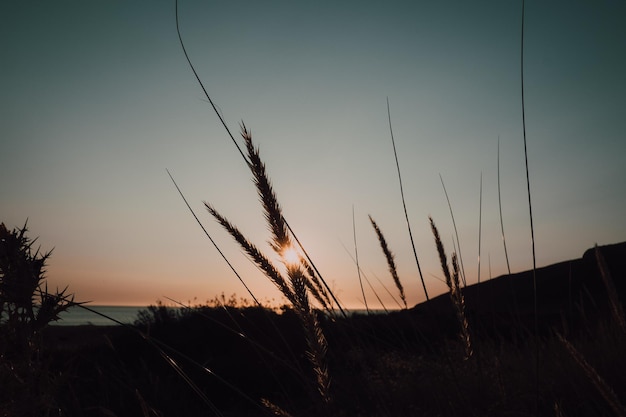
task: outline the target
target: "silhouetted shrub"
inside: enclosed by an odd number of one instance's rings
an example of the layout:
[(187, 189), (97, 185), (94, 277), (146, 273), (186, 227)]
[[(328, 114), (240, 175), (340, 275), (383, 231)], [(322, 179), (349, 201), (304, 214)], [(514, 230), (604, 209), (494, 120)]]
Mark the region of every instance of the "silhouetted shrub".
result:
[(73, 305), (73, 296), (67, 294), (67, 288), (49, 294), (45, 280), (45, 268), (52, 251), (40, 253), (39, 249), (33, 251), (33, 245), (36, 239), (28, 239), (26, 223), (22, 228), (9, 231), (4, 224), (0, 222), (0, 384), (3, 388), (0, 392), (0, 408), (5, 416), (18, 416), (39, 415), (52, 409), (54, 405), (54, 377), (48, 374), (40, 355), (41, 341), (41, 330), (51, 322), (57, 320), (59, 313)]

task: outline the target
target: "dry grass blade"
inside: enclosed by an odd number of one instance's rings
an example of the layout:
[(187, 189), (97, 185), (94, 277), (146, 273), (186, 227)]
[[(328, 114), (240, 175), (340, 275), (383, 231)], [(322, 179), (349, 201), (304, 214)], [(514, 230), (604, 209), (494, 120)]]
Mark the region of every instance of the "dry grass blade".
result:
[(365, 308), (369, 315), (370, 312), (365, 294), (362, 280), (361, 269), (359, 264), (358, 249), (356, 233), (354, 206), (352, 208), (352, 216), (353, 236), (355, 256), (355, 261), (357, 269), (357, 273), (358, 277)]
[(257, 305), (260, 306), (262, 305), (252, 292), (241, 276), (230, 262), (217, 244), (210, 235), (198, 217), (172, 175), (169, 170), (166, 170), (170, 178), (177, 190), (182, 199), (200, 227), (203, 231), (206, 236), (240, 282)]
[(430, 225), (434, 236), (438, 254), (447, 285), (450, 291), (450, 296), (454, 306), (461, 330), (460, 336), (462, 340), (465, 351), (465, 359), (471, 357), (473, 353), (471, 340), (469, 326), (465, 312), (465, 305), (464, 298), (461, 291), (459, 279), (460, 273), (457, 257), (455, 253), (452, 254), (452, 262), (454, 274), (451, 274), (448, 264), (446, 253), (437, 228), (431, 216), (429, 216)]
[(435, 241), (437, 250), (447, 286), (450, 288), (452, 287), (452, 279), (448, 265), (447, 256), (437, 228), (432, 218), (429, 215), (429, 220), (432, 232), (434, 236)]
[(294, 307), (300, 319), (304, 329), (305, 336), (309, 350), (307, 356), (313, 367), (313, 371), (315, 372), (318, 391), (324, 403), (328, 404), (330, 401), (330, 378), (326, 363), (327, 347), (327, 342), (314, 311), (311, 309), (307, 294), (306, 286), (305, 282), (306, 278), (299, 267), (288, 267), (287, 273), (290, 279), (295, 299)]
[(282, 211), (257, 148), (253, 144), (251, 135), (242, 122), (241, 133), (244, 140), (250, 161), (249, 165), (257, 191), (272, 237), (269, 243), (272, 248), (281, 258), (287, 270), (288, 282), (282, 277), (265, 256), (232, 225), (209, 205), (206, 205), (211, 214), (221, 223), (246, 251), (289, 300), (294, 308), (301, 322), (309, 349), (308, 357), (316, 376), (316, 386), (324, 404), (330, 403), (330, 379), (326, 363), (327, 343), (315, 313), (312, 309), (308, 298), (307, 289), (315, 291), (318, 295), (318, 300), (323, 304), (323, 299), (305, 272), (306, 268), (302, 268), (301, 264), (304, 260), (293, 262), (288, 259), (287, 252), (294, 249), (289, 233), (289, 228), (283, 216)]
[(450, 290), (450, 295), (454, 304), (457, 316), (461, 329), (460, 335), (465, 351), (465, 359), (469, 359), (473, 355), (472, 341), (471, 339), (469, 325), (465, 311), (465, 301), (459, 282), (459, 267), (456, 253), (452, 253), (453, 277), (452, 281), (453, 286)]
[[(297, 236), (289, 225), (289, 223), (283, 218), (287, 227), (293, 238), (304, 255), (304, 257), (302, 261), (305, 268), (306, 268), (316, 285), (324, 289), (320, 292), (324, 293), (328, 300), (330, 306), (336, 305), (338, 309), (345, 319), (347, 316), (341, 304), (324, 279), (318, 270), (304, 247), (299, 240)], [(333, 310), (332, 315), (336, 314)]]
[(250, 162), (250, 166), (253, 176), (253, 180), (263, 207), (265, 217), (273, 237), (270, 244), (275, 251), (281, 256), (284, 249), (291, 246), (291, 240), (288, 233), (288, 229), (284, 221), (281, 208), (267, 174), (265, 166), (260, 157), (258, 148), (253, 145), (251, 134), (242, 123), (241, 128), (241, 134), (244, 139)]
[(595, 253), (596, 261), (608, 294), (612, 314), (614, 319), (623, 331), (626, 332), (626, 323), (623, 306), (622, 305), (617, 294), (613, 279), (605, 259), (597, 245), (595, 247)]
[[(252, 147), (251, 135), (247, 131), (242, 122), (242, 134), (246, 143), (247, 148), (249, 155), (255, 154), (257, 159), (253, 162), (247, 159), (222, 116), (208, 93), (193, 64), (188, 54), (180, 32), (178, 0), (175, 1), (175, 13), (176, 29), (180, 45), (187, 61), (196, 79), (217, 116), (248, 167), (250, 168), (253, 173), (256, 180), (267, 180), (265, 173), (265, 169), (258, 156), (258, 151)], [(261, 193), (261, 189), (271, 191), (271, 186), (268, 181), (267, 183), (260, 183), (257, 187), (261, 195), (272, 196), (275, 206), (265, 205), (271, 201), (264, 202), (264, 207), (270, 207), (270, 210), (265, 211), (271, 226), (275, 236), (278, 236), (279, 242), (272, 242), (273, 246), (277, 243), (280, 247), (283, 238), (288, 237), (287, 230), (289, 230), (296, 241), (300, 246), (310, 264), (310, 268), (317, 271), (311, 260), (284, 218), (280, 213), (280, 208), (275, 197), (272, 192), (268, 193)], [(319, 273), (317, 275), (325, 287), (339, 309), (344, 316), (346, 315), (339, 302)]]
[(478, 262), (477, 281), (480, 285), (481, 279), (481, 253), (482, 231), (482, 205), (483, 183), (483, 176), (481, 171), (480, 180), (479, 205), (479, 220), (478, 243)]
[(400, 294), (400, 297), (404, 305), (405, 309), (408, 308), (405, 295), (404, 289), (398, 275), (397, 270), (394, 259), (394, 255), (392, 253), (389, 249), (385, 238), (382, 232), (373, 218), (369, 216), (370, 221), (377, 235), (382, 250), (385, 255), (389, 269), (395, 284)]
[(237, 149), (244, 160), (248, 163), (242, 151), (221, 114), (220, 113), (215, 105), (193, 65), (185, 47), (180, 30), (178, 0), (175, 0), (175, 15), (176, 29), (179, 42), (188, 64), (192, 71), (203, 92), (226, 131)]
[(306, 277), (305, 282), (309, 290), (313, 296), (318, 302), (329, 314), (333, 315), (335, 314), (331, 307), (332, 302), (328, 293), (320, 281), (320, 280), (313, 269), (303, 258), (301, 261), (301, 266), (306, 272)]
[(317, 287), (309, 274), (304, 277), (304, 282), (308, 290), (311, 294), (317, 301), (321, 305), (323, 309), (331, 313), (332, 315), (332, 311), (329, 306), (326, 300), (319, 291), (319, 288)]
[[(382, 301), (378, 296), (371, 283), (364, 271), (359, 267), (362, 276), (369, 285), (369, 286), (372, 291), (376, 296), (385, 312), (389, 312), (385, 306)], [(401, 310), (402, 306), (398, 300), (394, 296), (380, 279), (374, 274), (374, 276), (378, 282), (381, 286)], [(352, 261), (356, 264), (356, 260), (355, 259), (350, 252), (342, 242), (343, 248), (350, 257)]]
[(539, 340), (538, 335), (539, 331), (538, 316), (538, 303), (536, 267), (536, 256), (535, 239), (533, 218), (530, 183), (528, 163), (527, 140), (526, 136), (525, 109), (524, 80), (524, 49), (525, 5), (525, 1), (522, 0), (521, 21), (520, 69), (520, 75), (522, 122), (522, 128), (524, 148), (525, 166), (527, 191), (531, 238), (532, 255), (533, 265), (533, 288), (534, 310), (534, 315), (535, 351), (535, 384), (536, 388), (535, 403), (535, 409), (538, 410), (539, 396), (539, 390), (538, 392), (540, 367), (539, 360)]
[(224, 227), (268, 277), (292, 304), (295, 300), (295, 295), (285, 280), (280, 273), (266, 256), (262, 254), (258, 248), (244, 237), (242, 233), (224, 217), (209, 204), (205, 202), (205, 206), (211, 215)]
[(292, 415), (270, 401), (264, 398), (261, 401), (262, 405), (268, 409), (273, 415), (281, 417), (293, 417)]
[(500, 168), (500, 138), (498, 135), (497, 150), (497, 178), (498, 194), (499, 214), (501, 230), (502, 242), (503, 242), (505, 258), (507, 267), (508, 275), (511, 275), (510, 263), (509, 260), (504, 228), (502, 209), (501, 193)]
[(597, 372), (592, 365), (588, 363), (583, 355), (564, 337), (560, 333), (556, 333), (559, 340), (564, 346), (568, 352), (576, 362), (582, 369), (586, 375), (613, 410), (617, 416), (626, 417), (626, 409), (619, 399), (615, 392)]
[(463, 264), (460, 241), (451, 203), (444, 183), (442, 175), (440, 173), (440, 179), (446, 198), (450, 213), (456, 237), (456, 241), (458, 246), (458, 250), (461, 266), (461, 278), (463, 281), (463, 285), (466, 286), (466, 282)]
[[(242, 122), (241, 129), (241, 134), (245, 142), (254, 183), (260, 200), (262, 204), (265, 218), (269, 226), (272, 237), (270, 245), (277, 254), (284, 259), (285, 251), (295, 248), (289, 234), (289, 228), (283, 217), (281, 208), (268, 176), (265, 166), (260, 157), (258, 148), (254, 146), (251, 134)], [(325, 309), (330, 310), (330, 308), (320, 292), (321, 286), (313, 269), (304, 258), (300, 258), (300, 262), (306, 265), (305, 269), (310, 272), (308, 276), (304, 276), (305, 284), (312, 294)], [(309, 278), (313, 277), (313, 283)], [(327, 294), (324, 290), (323, 294), (327, 296)], [(284, 263), (289, 263), (285, 259)]]
[(412, 248), (418, 271), (423, 288), (425, 296), (427, 301), (430, 299), (427, 291), (424, 278), (422, 272), (414, 242), (412, 232), (405, 200), (400, 168), (396, 149), (391, 120), (390, 107), (389, 103), (389, 99), (387, 97), (387, 103), (388, 119), (392, 143), (398, 176), (399, 183), (401, 196), (405, 217), (406, 222)]

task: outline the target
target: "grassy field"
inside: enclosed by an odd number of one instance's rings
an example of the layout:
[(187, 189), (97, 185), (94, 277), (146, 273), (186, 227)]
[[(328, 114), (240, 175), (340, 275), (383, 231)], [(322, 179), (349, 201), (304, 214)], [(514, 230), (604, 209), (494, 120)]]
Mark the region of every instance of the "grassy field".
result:
[[(280, 415), (285, 416), (466, 416), (595, 416), (626, 415), (623, 404), (626, 399), (626, 329), (621, 301), (626, 293), (626, 243), (591, 248), (580, 258), (463, 287), (455, 254), (450, 268), (433, 223), (433, 231), (450, 291), (419, 305), (393, 312), (370, 314), (343, 314), (334, 303), (332, 293), (313, 278), (316, 272), (303, 256), (295, 257), (280, 249), (290, 241), (280, 230), (281, 216), (274, 214), (276, 251), (285, 257), (286, 272), (280, 272), (216, 211), (215, 215), (290, 301), (280, 309), (218, 297), (209, 305), (173, 309), (158, 303), (140, 314), (134, 326), (46, 326), (66, 308), (81, 308), (66, 291), (48, 293), (42, 276), (49, 253), (32, 252), (25, 228), (11, 231), (1, 226), (2, 315), (0, 339), (0, 408), (5, 416), (190, 416), (201, 415), (234, 416)], [(259, 177), (265, 206), (280, 212), (268, 181)]]
[[(539, 306), (540, 336), (533, 335), (533, 303), (523, 289), (531, 287), (532, 272), (506, 276), (465, 288), (466, 313), (472, 337), (472, 354), (468, 359), (453, 303), (447, 293), (410, 309), (390, 313), (332, 317), (319, 311), (315, 313), (328, 345), (325, 357), (330, 381), (326, 401), (320, 393), (305, 332), (295, 309), (286, 307), (282, 311), (225, 304), (195, 307), (178, 313), (159, 305), (145, 311), (137, 325), (144, 335), (125, 327), (50, 327), (44, 335), (46, 363), (58, 386), (54, 403), (67, 415), (154, 415), (173, 416), (212, 415), (235, 416), (274, 415), (276, 406), (278, 415), (395, 416), (507, 416), (600, 416), (621, 415), (626, 394), (625, 359), (626, 333), (613, 316), (607, 292), (598, 269), (593, 249), (585, 257), (537, 270), (541, 294), (545, 294)], [(624, 276), (625, 243), (601, 248), (614, 276)], [(537, 344), (540, 364), (538, 386), (535, 379), (535, 356)], [(615, 282), (619, 295), (624, 294), (623, 279)], [(157, 347), (181, 368), (174, 368)], [(517, 308), (513, 307), (511, 288), (515, 292)], [(480, 287), (480, 304), (476, 303)]]
[[(0, 225), (0, 407), (1, 416), (271, 416), (569, 416), (626, 416), (626, 322), (621, 301), (626, 293), (626, 243), (590, 248), (581, 258), (542, 268), (535, 268), (533, 236), (533, 269), (466, 286), (460, 247), (449, 253), (443, 246), (436, 224), (430, 219), (434, 240), (449, 293), (430, 298), (421, 279), (427, 301), (409, 309), (392, 253), (378, 224), (370, 216), (403, 310), (373, 314), (350, 314), (342, 307), (287, 223), (257, 147), (243, 122), (240, 130), (246, 149), (241, 149), (205, 89), (207, 97), (251, 172), (269, 232), (270, 245), (282, 264), (274, 265), (272, 257), (259, 250), (226, 216), (207, 203), (206, 209), (282, 294), (288, 303), (279, 309), (264, 306), (249, 290), (246, 305), (218, 297), (212, 304), (173, 310), (159, 303), (140, 314), (135, 325), (48, 327), (67, 308), (84, 308), (66, 290), (49, 293), (43, 276), (49, 255), (30, 250), (34, 241), (26, 237), (26, 227), (11, 231)], [(534, 237), (530, 187), (526, 166), (531, 233)], [(522, 70), (522, 121), (526, 148)], [(522, 10), (522, 65), (523, 69), (523, 14)], [(421, 278), (418, 254), (414, 255)], [(193, 70), (181, 38), (181, 46)]]

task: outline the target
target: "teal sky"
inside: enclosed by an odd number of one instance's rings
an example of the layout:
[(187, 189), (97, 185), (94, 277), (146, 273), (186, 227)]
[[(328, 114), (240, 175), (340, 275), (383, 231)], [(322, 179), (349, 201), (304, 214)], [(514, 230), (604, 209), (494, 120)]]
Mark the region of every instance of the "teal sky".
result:
[[(523, 146), (520, 89), (520, 1), (375, 2), (213, 1), (180, 0), (180, 23), (186, 46), (204, 84), (235, 134), (242, 119), (252, 131), (288, 220), (323, 275), (347, 307), (362, 307), (356, 268), (345, 248), (354, 254), (352, 211), (354, 206), (360, 266), (388, 307), (396, 306), (377, 280), (393, 291), (393, 283), (367, 215), (371, 214), (380, 226), (394, 254), (410, 305), (424, 300), (405, 222), (387, 118), (386, 97), (390, 99), (394, 134), (416, 248), (430, 295), (445, 291), (427, 216), (433, 215), (448, 250), (452, 250), (453, 227), (439, 176), (443, 176), (453, 206), (468, 283), (477, 281), (479, 194), (481, 172), (483, 176), (481, 280), (506, 272), (498, 211), (497, 178), (497, 143), (500, 136), (502, 201), (505, 229), (512, 271), (532, 268)], [(78, 300), (104, 304), (148, 304), (165, 297), (202, 302), (221, 293), (248, 297), (244, 289), (194, 221), (166, 174), (168, 167), (216, 242), (259, 298), (281, 300), (278, 293), (204, 209), (202, 201), (209, 201), (263, 249), (269, 237), (247, 168), (206, 101), (186, 62), (176, 36), (173, 1), (65, 1), (1, 2), (0, 15), (0, 220), (10, 227), (21, 226), (28, 217), (31, 233), (45, 249), (55, 248), (48, 270), (49, 286), (69, 287)], [(526, 7), (525, 72), (526, 127), (538, 266), (577, 257), (594, 245), (626, 241), (626, 25), (626, 4), (609, 1), (528, 1)], [(366, 292), (370, 306), (377, 307), (373, 293)]]

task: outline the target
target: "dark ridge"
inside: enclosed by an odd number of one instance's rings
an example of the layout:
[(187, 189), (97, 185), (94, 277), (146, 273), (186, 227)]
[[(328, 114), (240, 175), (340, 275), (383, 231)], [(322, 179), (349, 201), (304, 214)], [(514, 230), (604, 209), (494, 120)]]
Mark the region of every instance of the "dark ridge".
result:
[[(593, 248), (586, 250), (581, 258), (565, 261), (536, 269), (539, 325), (543, 333), (556, 327), (560, 331), (567, 331), (586, 319), (608, 314), (609, 310), (607, 290), (600, 274)], [(530, 330), (533, 318), (533, 271), (529, 270), (509, 275), (505, 275), (463, 288), (468, 316), (472, 319), (474, 326), (478, 325), (484, 331), (490, 330), (499, 332), (515, 323)], [(611, 273), (619, 299), (626, 299), (626, 242), (599, 246)], [(430, 315), (447, 317), (455, 314), (448, 294), (444, 293), (412, 308), (413, 313), (426, 317)]]

